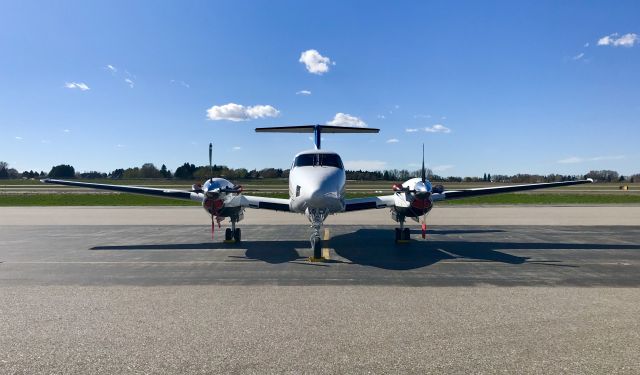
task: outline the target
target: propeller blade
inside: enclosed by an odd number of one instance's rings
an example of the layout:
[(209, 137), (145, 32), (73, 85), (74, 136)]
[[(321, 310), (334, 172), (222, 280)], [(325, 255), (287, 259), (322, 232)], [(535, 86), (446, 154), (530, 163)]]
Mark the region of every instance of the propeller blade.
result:
[(210, 175), (213, 177), (212, 157), (212, 143), (210, 143), (209, 148), (209, 159)]
[(422, 164), (421, 179), (424, 184), (426, 181), (426, 173), (424, 159), (424, 142), (422, 145)]

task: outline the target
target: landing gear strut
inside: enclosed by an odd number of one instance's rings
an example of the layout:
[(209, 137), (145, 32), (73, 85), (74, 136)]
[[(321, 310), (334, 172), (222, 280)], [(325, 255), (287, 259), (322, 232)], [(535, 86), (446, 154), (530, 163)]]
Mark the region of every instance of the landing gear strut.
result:
[(410, 241), (410, 229), (408, 228), (404, 228), (404, 219), (398, 221), (400, 226), (399, 228), (395, 228), (395, 242), (398, 243), (405, 243)]

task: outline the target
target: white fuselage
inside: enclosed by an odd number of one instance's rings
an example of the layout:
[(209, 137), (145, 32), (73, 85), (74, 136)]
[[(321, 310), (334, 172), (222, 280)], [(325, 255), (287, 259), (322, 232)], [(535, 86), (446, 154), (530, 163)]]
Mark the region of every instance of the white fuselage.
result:
[(346, 177), (340, 156), (334, 152), (322, 150), (312, 150), (302, 152), (296, 155), (294, 162), (290, 171), (289, 182), (290, 208), (291, 212), (306, 213), (317, 211), (326, 214), (341, 212), (346, 208), (344, 198)]

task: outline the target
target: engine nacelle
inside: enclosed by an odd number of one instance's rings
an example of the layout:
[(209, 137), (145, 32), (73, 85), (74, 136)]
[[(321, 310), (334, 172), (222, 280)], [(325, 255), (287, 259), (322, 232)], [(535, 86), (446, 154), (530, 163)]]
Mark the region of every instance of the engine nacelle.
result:
[(227, 191), (235, 189), (235, 185), (229, 181), (223, 178), (211, 178), (203, 183), (201, 188), (205, 198), (203, 202), (203, 207), (210, 215), (221, 216), (225, 216), (223, 210), (224, 212), (225, 199), (228, 193)]
[(399, 217), (406, 218), (417, 218), (426, 214), (432, 209), (433, 203), (431, 196), (433, 189), (431, 184), (428, 180), (423, 182), (421, 178), (412, 178), (401, 184), (397, 184), (393, 185), (393, 189), (396, 193), (394, 199), (394, 207), (392, 210), (392, 216), (396, 221)]

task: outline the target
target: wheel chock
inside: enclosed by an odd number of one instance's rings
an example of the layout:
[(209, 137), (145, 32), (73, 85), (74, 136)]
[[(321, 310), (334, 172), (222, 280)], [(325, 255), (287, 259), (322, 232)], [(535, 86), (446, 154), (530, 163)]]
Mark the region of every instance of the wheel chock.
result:
[(224, 240), (223, 243), (228, 244), (232, 244), (236, 243), (236, 240), (235, 239), (232, 239), (228, 240)]
[(313, 257), (309, 257), (308, 260), (310, 262), (324, 262), (328, 260), (329, 259), (323, 258), (325, 257), (316, 258), (312, 256)]
[(411, 240), (396, 240), (396, 244), (407, 244), (411, 242)]
[[(322, 251), (322, 258), (326, 260), (330, 260), (331, 259), (330, 254), (330, 248), (326, 246), (323, 246)], [(330, 237), (330, 232), (328, 228), (324, 228), (324, 240), (323, 244), (326, 245), (329, 243)]]

